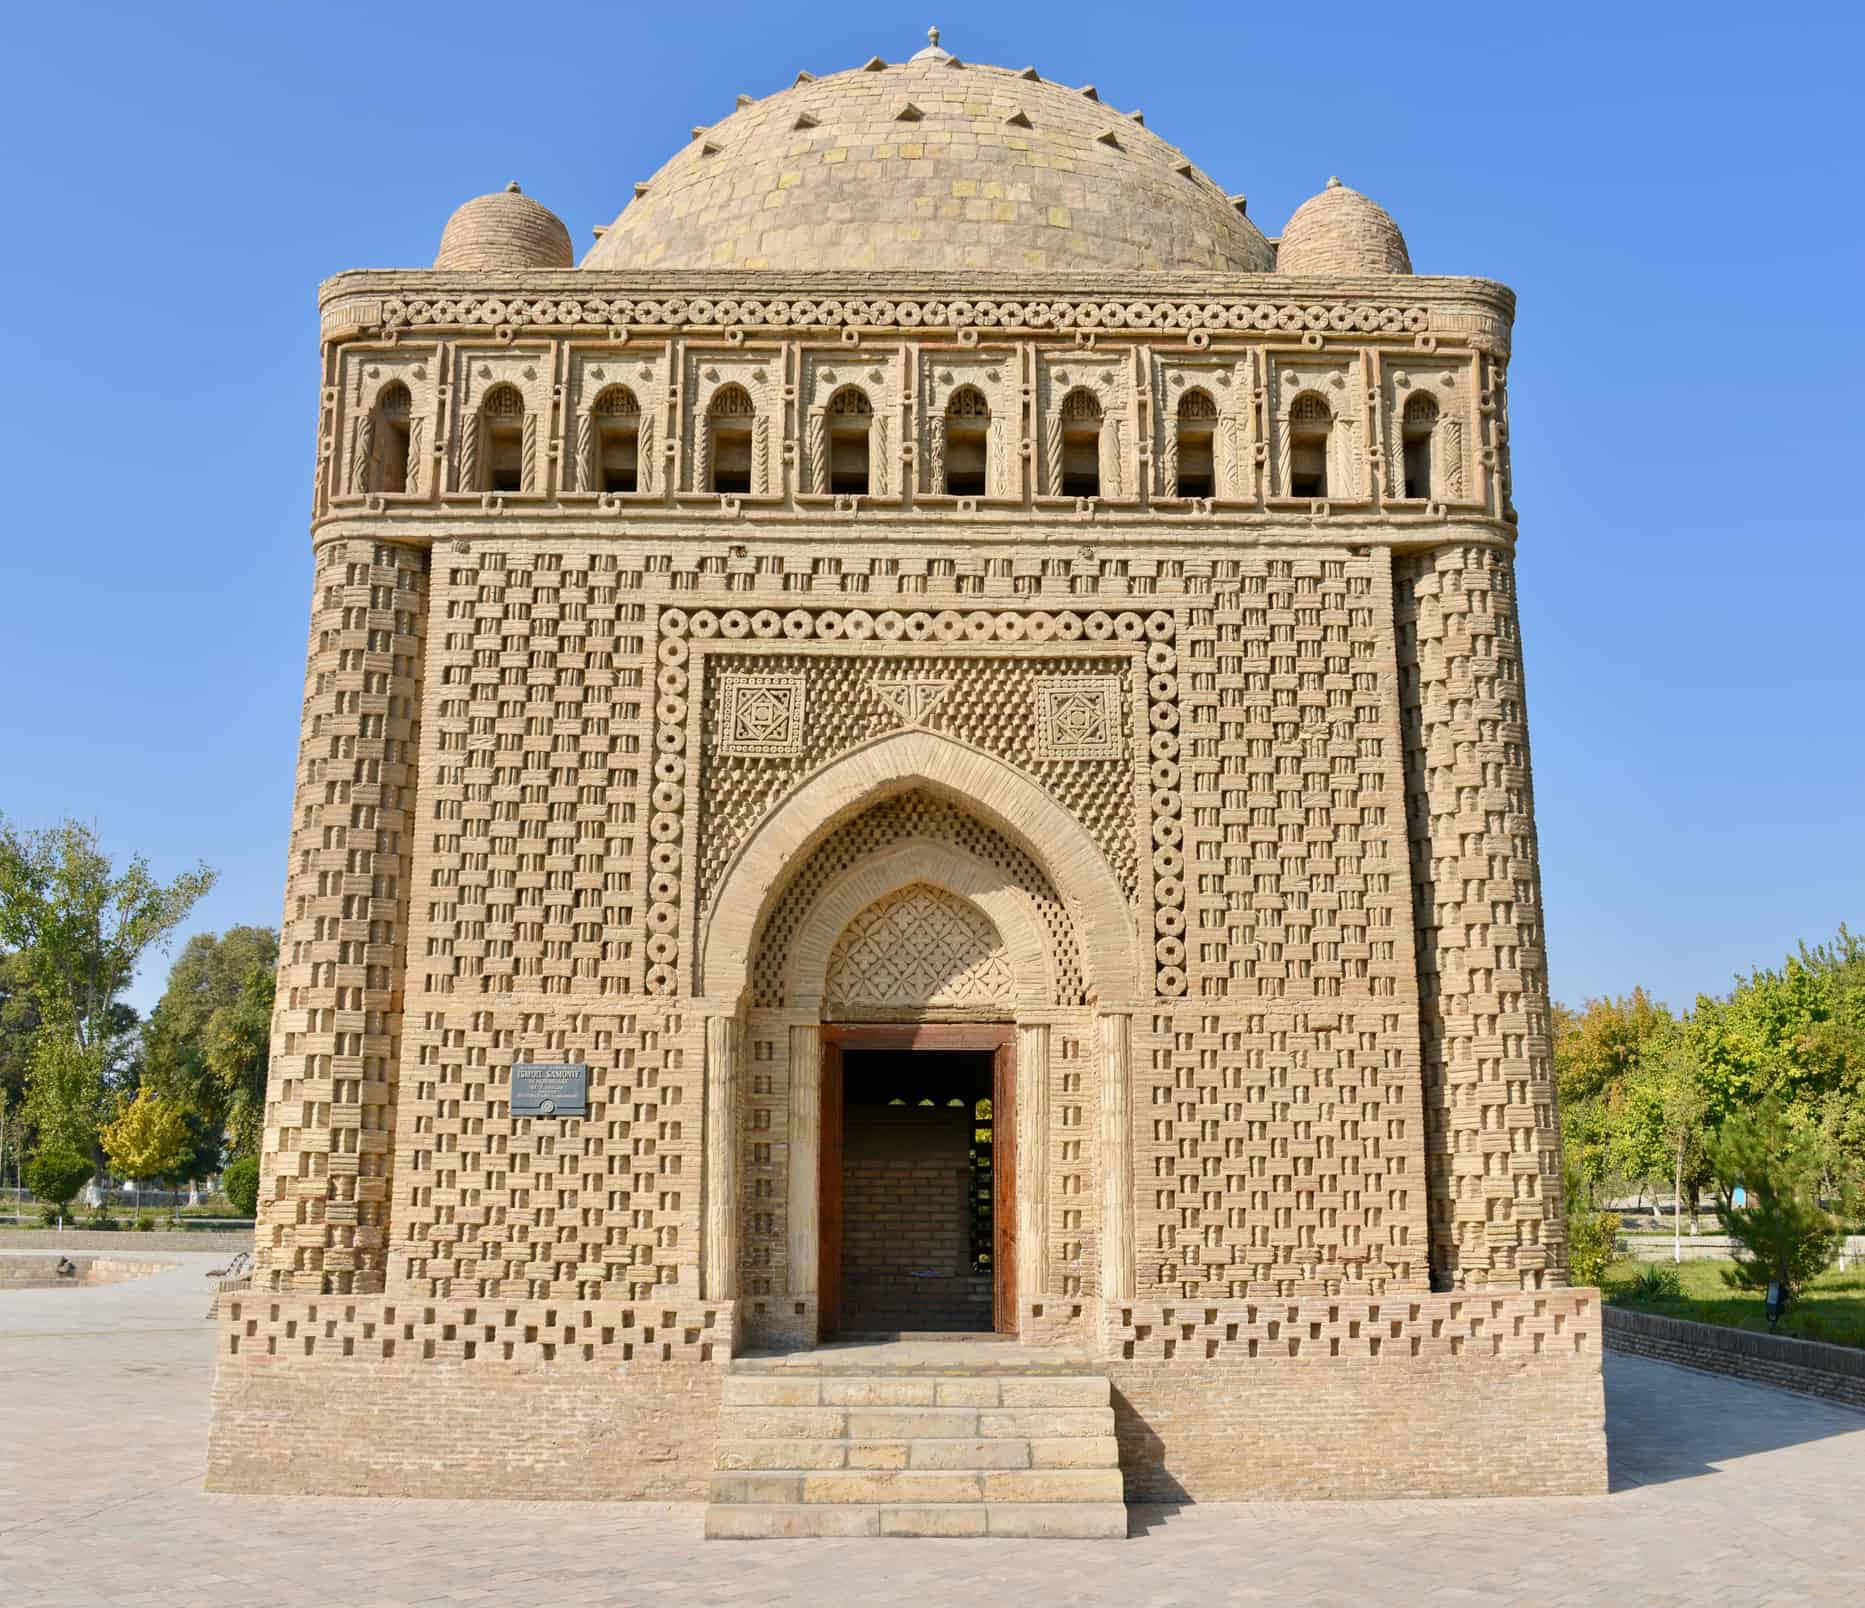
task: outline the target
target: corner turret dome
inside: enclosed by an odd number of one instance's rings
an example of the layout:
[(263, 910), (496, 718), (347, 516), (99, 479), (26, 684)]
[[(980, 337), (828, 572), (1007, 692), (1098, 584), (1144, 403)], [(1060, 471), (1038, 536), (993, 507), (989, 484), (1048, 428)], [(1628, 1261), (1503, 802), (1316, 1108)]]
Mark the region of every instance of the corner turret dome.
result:
[(888, 269), (1029, 271), (1160, 270), (1267, 271), (1274, 265), (1268, 242), (1218, 185), (1144, 125), (1142, 115), (1105, 105), (1092, 86), (1072, 88), (1044, 80), (1035, 72), (965, 63), (935, 42), (903, 65), (879, 61), (818, 79), (803, 73), (795, 85), (760, 100), (742, 96), (737, 110), (694, 135), (645, 185), (583, 260), (593, 270), (693, 269), (850, 270)]
[(1280, 273), (1318, 277), (1363, 274), (1411, 274), (1412, 268), (1403, 235), (1390, 215), (1380, 205), (1333, 177), (1324, 190), (1298, 207), (1281, 235), (1275, 266)]
[(552, 211), (522, 193), (516, 181), (503, 190), (469, 200), (452, 214), (445, 227), (434, 267), (441, 270), (488, 271), (519, 269), (568, 268), (574, 265), (573, 250), (566, 226)]

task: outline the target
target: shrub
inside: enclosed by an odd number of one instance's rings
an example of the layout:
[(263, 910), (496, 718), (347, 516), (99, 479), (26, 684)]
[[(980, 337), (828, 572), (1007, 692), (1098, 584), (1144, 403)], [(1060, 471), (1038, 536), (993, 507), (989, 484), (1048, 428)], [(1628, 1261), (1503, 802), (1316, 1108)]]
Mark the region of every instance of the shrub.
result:
[(223, 1174), (222, 1187), (230, 1204), (239, 1216), (255, 1216), (259, 1189), (259, 1163), (254, 1157), (241, 1157), (229, 1163)]
[[(1723, 1124), (1712, 1149), (1723, 1222), (1735, 1244), (1735, 1269), (1724, 1274), (1731, 1286), (1760, 1291), (1775, 1283), (1791, 1295), (1830, 1265), (1838, 1249), (1842, 1218), (1826, 1211), (1820, 1196), (1828, 1161), (1815, 1134), (1795, 1129), (1781, 1103), (1771, 1098), (1752, 1109), (1731, 1115)], [(1737, 1185), (1745, 1189), (1745, 1204), (1736, 1207), (1733, 1197)]]
[(1681, 1280), (1674, 1265), (1662, 1262), (1643, 1268), (1627, 1291), (1628, 1298), (1639, 1303), (1655, 1303), (1680, 1299), (1682, 1295)]
[(24, 1180), (34, 1196), (53, 1210), (54, 1217), (63, 1210), (91, 1177), (94, 1170), (92, 1162), (70, 1151), (49, 1149), (40, 1151), (26, 1166)]
[(101, 1203), (93, 1208), (85, 1224), (88, 1228), (101, 1231), (113, 1231), (121, 1229), (123, 1223), (111, 1213), (108, 1205)]
[(132, 1227), (136, 1232), (152, 1232), (156, 1226), (153, 1217), (149, 1212), (138, 1212), (133, 1221)]
[(1570, 1278), (1576, 1286), (1599, 1286), (1613, 1255), (1620, 1224), (1618, 1213), (1580, 1211), (1569, 1214), (1568, 1225)]

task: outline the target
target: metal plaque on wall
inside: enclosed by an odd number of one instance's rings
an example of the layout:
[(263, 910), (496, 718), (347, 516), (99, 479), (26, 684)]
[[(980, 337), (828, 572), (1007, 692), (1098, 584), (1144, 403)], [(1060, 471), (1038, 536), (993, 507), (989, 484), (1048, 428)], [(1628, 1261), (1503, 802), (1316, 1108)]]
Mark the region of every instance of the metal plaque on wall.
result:
[(510, 1108), (512, 1116), (583, 1116), (587, 1114), (587, 1066), (580, 1064), (553, 1064), (519, 1063), (513, 1065)]

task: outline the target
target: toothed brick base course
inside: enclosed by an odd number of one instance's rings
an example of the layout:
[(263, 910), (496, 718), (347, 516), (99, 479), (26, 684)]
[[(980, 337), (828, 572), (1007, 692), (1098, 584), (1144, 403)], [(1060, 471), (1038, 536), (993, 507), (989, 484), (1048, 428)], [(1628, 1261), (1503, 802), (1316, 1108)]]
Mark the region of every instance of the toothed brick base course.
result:
[[(735, 1314), (731, 1304), (661, 1308), (606, 1303), (404, 1302), (375, 1298), (273, 1296), (242, 1293), (221, 1303), (208, 1488), (266, 1493), (662, 1500), (702, 1500), (714, 1469)], [(1126, 1501), (1141, 1502), (1601, 1493), (1606, 1483), (1598, 1292), (1558, 1291), (1114, 1307), (1107, 1316), (1105, 1352)]]
[(254, 1493), (608, 1500), (698, 1500), (705, 1497), (716, 1446), (722, 1382), (733, 1345), (731, 1303), (662, 1307), (602, 1302), (400, 1301), (379, 1297), (241, 1295), (221, 1301), (207, 1488)]
[(1542, 1291), (1263, 1301), (1220, 1305), (1119, 1306), (1108, 1313), (1108, 1362), (1127, 1501), (1145, 1502), (1600, 1494), (1607, 1489), (1598, 1291), (1591, 1288)]

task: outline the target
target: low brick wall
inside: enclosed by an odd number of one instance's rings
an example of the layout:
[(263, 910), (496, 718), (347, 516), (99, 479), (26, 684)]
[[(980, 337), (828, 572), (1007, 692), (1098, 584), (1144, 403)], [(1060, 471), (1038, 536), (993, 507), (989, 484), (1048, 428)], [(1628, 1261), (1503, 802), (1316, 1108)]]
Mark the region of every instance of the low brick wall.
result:
[(278, 1295), (241, 1289), (221, 1297), (206, 1488), (251, 1493), (596, 1500), (701, 1500), (707, 1493), (733, 1325), (732, 1304), (666, 1308), (603, 1302), (413, 1301), (374, 1297)]
[(1108, 1351), (1127, 1500), (1134, 1502), (1597, 1494), (1607, 1489), (1598, 1292), (1588, 1288), (1489, 1295), (1443, 1295), (1275, 1300), (1218, 1305), (1121, 1306), (1109, 1314)]
[(1605, 1309), (1605, 1345), (1614, 1350), (1777, 1387), (1865, 1408), (1865, 1350), (1691, 1321), (1607, 1305)]
[(105, 1250), (131, 1254), (153, 1250), (233, 1253), (254, 1248), (253, 1230), (178, 1231), (154, 1230), (145, 1232), (78, 1229), (0, 1229), (0, 1249), (25, 1249), (67, 1253)]
[[(24, 1255), (0, 1255), (0, 1288), (75, 1288), (121, 1282), (173, 1269), (178, 1264), (171, 1262), (83, 1254), (67, 1257), (53, 1253)], [(67, 1260), (75, 1266), (76, 1272), (68, 1277), (60, 1277), (57, 1270), (60, 1260)]]

